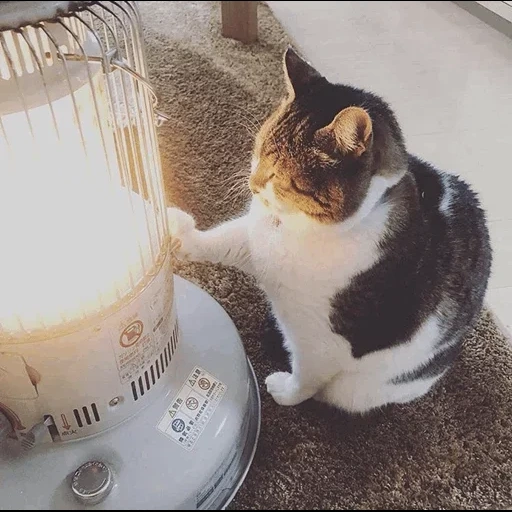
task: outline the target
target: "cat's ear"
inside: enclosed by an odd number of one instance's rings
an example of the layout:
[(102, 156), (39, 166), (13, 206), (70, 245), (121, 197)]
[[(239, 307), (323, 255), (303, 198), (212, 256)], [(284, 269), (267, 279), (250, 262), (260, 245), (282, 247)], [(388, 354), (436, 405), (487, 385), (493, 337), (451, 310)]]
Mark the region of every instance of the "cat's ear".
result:
[(286, 83), (289, 94), (292, 96), (298, 95), (309, 87), (315, 82), (324, 77), (307, 62), (301, 57), (289, 46), (284, 55), (284, 64), (283, 62)]
[(338, 113), (332, 122), (328, 125), (318, 130), (316, 135), (319, 139), (328, 140), (335, 143), (336, 147), (345, 154), (352, 154), (356, 156), (360, 156), (366, 151), (371, 140), (372, 131), (372, 122), (368, 113), (365, 109), (358, 107), (348, 107)]

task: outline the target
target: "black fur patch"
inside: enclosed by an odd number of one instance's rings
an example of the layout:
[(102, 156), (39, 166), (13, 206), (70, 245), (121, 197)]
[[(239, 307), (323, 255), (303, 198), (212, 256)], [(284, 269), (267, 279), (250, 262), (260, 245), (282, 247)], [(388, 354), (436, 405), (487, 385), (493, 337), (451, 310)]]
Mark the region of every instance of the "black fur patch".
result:
[(490, 272), (491, 252), (485, 218), (475, 195), (465, 183), (453, 176), (447, 176), (452, 193), (449, 216), (439, 211), (444, 191), (441, 173), (429, 165), (410, 155), (408, 172), (402, 181), (387, 193), (386, 199), (392, 206), (388, 233), (381, 243), (382, 257), (375, 266), (355, 277), (347, 288), (338, 292), (332, 300), (331, 320), (332, 330), (345, 338), (351, 344), (353, 357), (360, 358), (369, 353), (407, 342), (426, 319), (443, 305), (441, 324), (446, 332), (445, 339), (447, 343), (459, 339), (476, 321), (481, 310)]

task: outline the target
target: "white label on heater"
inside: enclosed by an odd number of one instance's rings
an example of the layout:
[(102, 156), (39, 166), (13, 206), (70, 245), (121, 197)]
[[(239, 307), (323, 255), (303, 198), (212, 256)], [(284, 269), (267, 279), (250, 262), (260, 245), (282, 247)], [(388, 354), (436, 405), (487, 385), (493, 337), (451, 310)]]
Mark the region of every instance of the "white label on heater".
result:
[(196, 367), (190, 375), (178, 394), (158, 424), (157, 429), (189, 451), (192, 450), (201, 434), (204, 430), (222, 399), (227, 389), (226, 385), (199, 367)]
[(121, 383), (125, 384), (135, 379), (146, 368), (151, 365), (162, 352), (165, 346), (171, 338), (175, 322), (172, 308), (173, 304), (173, 293), (172, 272), (168, 272), (168, 262), (162, 268), (153, 281), (125, 310), (125, 314), (121, 317), (116, 317), (110, 329), (111, 333), (111, 342), (116, 358)]

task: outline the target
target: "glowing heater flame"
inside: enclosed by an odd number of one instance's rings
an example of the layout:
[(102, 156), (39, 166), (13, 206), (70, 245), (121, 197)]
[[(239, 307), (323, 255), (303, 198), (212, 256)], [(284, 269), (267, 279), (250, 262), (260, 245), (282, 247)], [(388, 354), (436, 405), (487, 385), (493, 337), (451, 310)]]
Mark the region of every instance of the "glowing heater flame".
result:
[[(105, 72), (110, 57), (104, 53), (103, 46), (88, 28), (97, 22), (92, 13), (87, 12), (60, 22), (0, 33), (0, 336), (23, 339), (32, 332), (54, 327), (104, 312), (117, 302), (127, 298), (154, 273), (165, 255), (167, 238), (164, 202), (158, 167), (158, 154), (154, 131), (147, 126), (148, 110), (152, 109), (151, 96), (136, 78), (118, 69)], [(135, 53), (128, 65), (133, 65), (142, 56)]]

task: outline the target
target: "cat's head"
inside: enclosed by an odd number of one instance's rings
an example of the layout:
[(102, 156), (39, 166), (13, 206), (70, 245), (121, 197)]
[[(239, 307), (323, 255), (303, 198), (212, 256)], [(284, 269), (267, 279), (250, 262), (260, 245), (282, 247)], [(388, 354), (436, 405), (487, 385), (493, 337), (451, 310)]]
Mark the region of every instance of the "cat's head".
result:
[(252, 193), (266, 206), (276, 214), (301, 213), (320, 222), (329, 224), (342, 222), (357, 211), (366, 197), (373, 178), (379, 176), (392, 179), (405, 170), (407, 157), (401, 133), (393, 113), (383, 100), (365, 91), (347, 86), (330, 83), (292, 50), (288, 48), (284, 58), (284, 65), (287, 94), (279, 107), (264, 123), (256, 139), (252, 171), (249, 183)]

